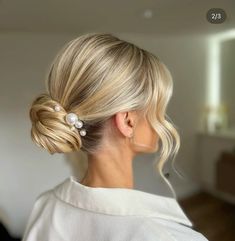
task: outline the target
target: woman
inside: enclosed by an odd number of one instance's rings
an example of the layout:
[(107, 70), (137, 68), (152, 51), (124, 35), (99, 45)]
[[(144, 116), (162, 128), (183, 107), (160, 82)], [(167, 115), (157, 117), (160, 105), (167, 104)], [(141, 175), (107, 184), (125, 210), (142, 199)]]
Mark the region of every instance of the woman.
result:
[[(47, 79), (47, 93), (40, 94), (33, 102), (30, 111), (30, 116), (32, 123), (31, 136), (33, 141), (39, 146), (44, 148), (50, 153), (66, 153), (80, 150), (88, 155), (88, 168), (81, 182), (74, 174), (53, 188), (39, 195), (34, 205), (24, 234), (23, 241), (140, 241), (173, 241), (207, 240), (203, 235), (192, 229), (193, 225), (178, 204), (174, 191), (162, 172), (163, 165), (171, 154), (175, 157), (180, 145), (180, 138), (173, 124), (166, 120), (166, 107), (172, 95), (173, 84), (171, 74), (165, 65), (153, 54), (111, 34), (105, 33), (89, 33), (81, 36), (69, 42), (60, 50), (52, 64)], [(137, 154), (144, 153), (152, 153), (160, 150), (160, 159), (155, 162), (156, 169), (173, 190), (174, 198), (160, 196), (134, 189), (132, 161)], [(161, 140), (161, 149), (158, 147)]]

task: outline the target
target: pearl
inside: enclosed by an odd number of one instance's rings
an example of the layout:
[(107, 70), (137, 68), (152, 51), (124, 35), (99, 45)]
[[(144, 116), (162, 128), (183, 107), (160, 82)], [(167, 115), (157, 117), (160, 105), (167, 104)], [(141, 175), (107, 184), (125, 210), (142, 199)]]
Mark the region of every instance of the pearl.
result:
[(55, 111), (60, 111), (61, 109), (59, 105), (56, 105), (54, 108)]
[(74, 125), (75, 123), (78, 119), (77, 115), (74, 113), (70, 113), (66, 115), (66, 122), (71, 125)]
[(86, 134), (86, 130), (84, 129), (83, 128), (80, 132), (81, 137), (82, 136), (85, 136)]
[(81, 120), (77, 120), (75, 123), (75, 125), (77, 128), (81, 128), (83, 126), (83, 122)]

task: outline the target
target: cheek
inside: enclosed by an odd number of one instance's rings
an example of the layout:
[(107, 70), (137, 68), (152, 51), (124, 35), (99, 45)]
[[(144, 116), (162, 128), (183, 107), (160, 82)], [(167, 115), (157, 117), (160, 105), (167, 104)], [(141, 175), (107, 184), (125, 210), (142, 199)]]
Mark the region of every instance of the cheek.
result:
[(138, 121), (138, 126), (135, 130), (135, 140), (136, 142), (149, 145), (149, 144), (151, 137), (152, 134), (151, 131), (146, 123), (147, 122), (143, 119)]
[(157, 141), (159, 141), (159, 137), (155, 130), (152, 130), (154, 140)]
[(147, 120), (143, 121), (140, 130), (141, 128), (141, 132), (142, 140), (143, 142), (150, 146), (155, 146), (158, 141), (158, 136), (154, 129), (151, 126)]
[(148, 122), (148, 131), (150, 143), (151, 146), (155, 146), (157, 145), (159, 141), (159, 137), (157, 133), (156, 132)]
[(159, 137), (153, 128), (150, 128), (150, 130), (152, 134), (152, 144), (153, 146), (157, 144), (159, 139)]

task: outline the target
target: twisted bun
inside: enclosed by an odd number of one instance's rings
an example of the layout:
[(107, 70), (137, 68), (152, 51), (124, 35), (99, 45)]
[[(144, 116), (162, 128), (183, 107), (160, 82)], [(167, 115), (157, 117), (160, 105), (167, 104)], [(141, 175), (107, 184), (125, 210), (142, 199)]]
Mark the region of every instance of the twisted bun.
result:
[(34, 142), (40, 147), (44, 148), (50, 152), (50, 154), (59, 153), (64, 153), (73, 151), (77, 151), (81, 148), (82, 144), (80, 135), (76, 131), (72, 130), (70, 126), (66, 123), (65, 118), (66, 112), (63, 108), (58, 112), (54, 110), (54, 106), (59, 103), (54, 100), (47, 94), (43, 93), (38, 96), (33, 102), (29, 112), (30, 117), (32, 124), (31, 133), (31, 137)]

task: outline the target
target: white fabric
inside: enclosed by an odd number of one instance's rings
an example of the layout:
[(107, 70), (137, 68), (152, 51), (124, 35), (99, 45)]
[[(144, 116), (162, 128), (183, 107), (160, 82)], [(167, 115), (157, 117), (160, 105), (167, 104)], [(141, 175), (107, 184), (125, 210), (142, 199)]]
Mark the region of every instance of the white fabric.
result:
[(203, 235), (193, 229), (193, 224), (187, 217), (179, 205), (176, 199), (145, 192), (136, 189), (120, 188), (113, 188), (89, 187), (81, 184), (75, 176), (72, 175), (66, 179), (55, 187), (40, 194), (37, 198), (32, 209), (23, 237), (22, 241), (208, 241)]

